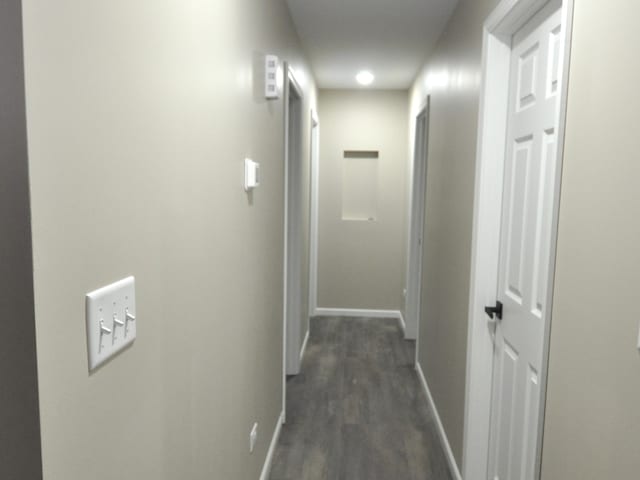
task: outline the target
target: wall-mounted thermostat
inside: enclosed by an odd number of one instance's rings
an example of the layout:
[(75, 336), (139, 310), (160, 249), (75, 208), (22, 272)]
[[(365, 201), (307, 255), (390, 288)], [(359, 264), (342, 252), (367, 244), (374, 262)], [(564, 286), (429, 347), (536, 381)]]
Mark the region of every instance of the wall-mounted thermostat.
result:
[(260, 185), (259, 171), (260, 167), (259, 163), (255, 162), (250, 159), (245, 159), (245, 176), (244, 187), (246, 192)]
[(277, 56), (273, 55), (266, 55), (265, 62), (265, 97), (268, 99), (279, 99), (278, 80), (278, 72), (279, 60)]

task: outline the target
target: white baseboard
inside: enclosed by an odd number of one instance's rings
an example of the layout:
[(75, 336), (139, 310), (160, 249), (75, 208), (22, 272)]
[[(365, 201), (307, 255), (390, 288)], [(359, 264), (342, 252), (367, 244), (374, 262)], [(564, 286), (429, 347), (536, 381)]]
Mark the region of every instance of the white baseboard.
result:
[(277, 423), (274, 431), (270, 446), (267, 453), (261, 474), (258, 480), (268, 480), (271, 470), (273, 458), (275, 451), (280, 435), (283, 423), (284, 414), (282, 411), (278, 418)]
[(462, 480), (462, 478), (445, 431), (432, 396), (422, 369), (420, 363), (416, 363), (416, 370), (426, 395), (429, 406), (435, 419), (440, 439), (446, 455), (450, 471), (454, 479), (455, 480)]
[(398, 310), (378, 310), (360, 309), (338, 308), (322, 308), (318, 307), (315, 312), (315, 316), (334, 316), (357, 317), (387, 318), (399, 318), (402, 313)]
[(397, 310), (379, 310), (357, 309), (335, 308), (316, 308), (314, 312), (314, 316), (332, 316), (355, 317), (386, 318), (393, 318), (398, 319), (400, 326), (404, 333), (406, 330), (406, 325), (401, 311)]
[(406, 339), (406, 323), (403, 315), (401, 311), (398, 311), (399, 316), (398, 317), (399, 323), (405, 337)]
[(302, 362), (307, 346), (309, 338), (310, 332), (309, 328), (308, 328), (302, 345), (300, 353), (300, 364), (302, 364)]

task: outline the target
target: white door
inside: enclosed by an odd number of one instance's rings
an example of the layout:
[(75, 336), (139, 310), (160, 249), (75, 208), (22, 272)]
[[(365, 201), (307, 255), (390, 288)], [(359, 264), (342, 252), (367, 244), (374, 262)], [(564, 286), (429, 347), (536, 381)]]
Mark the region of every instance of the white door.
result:
[(556, 170), (556, 143), (560, 88), (558, 80), (560, 66), (558, 60), (562, 49), (560, 0), (549, 3), (514, 35), (512, 44), (507, 141), (505, 167), (498, 293), (498, 300), (503, 306), (502, 319), (496, 319), (489, 471), (489, 478), (503, 480), (534, 479), (538, 438), (538, 420), (542, 405), (539, 380), (543, 359), (546, 312), (545, 308), (550, 250), (554, 185)]

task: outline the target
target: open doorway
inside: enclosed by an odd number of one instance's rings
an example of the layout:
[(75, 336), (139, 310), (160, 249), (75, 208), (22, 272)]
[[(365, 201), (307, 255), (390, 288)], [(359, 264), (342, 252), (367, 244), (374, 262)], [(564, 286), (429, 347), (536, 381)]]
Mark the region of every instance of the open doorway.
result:
[(426, 191), (428, 144), (429, 114), (429, 99), (428, 97), (416, 118), (414, 156), (412, 170), (410, 216), (409, 238), (407, 268), (407, 291), (405, 303), (405, 338), (410, 339), (417, 339), (419, 326), (421, 298), (424, 222)]
[(311, 160), (310, 205), (310, 233), (309, 240), (310, 244), (309, 271), (309, 317), (314, 316), (318, 307), (317, 297), (318, 259), (318, 218), (319, 196), (319, 171), (320, 133), (319, 120), (316, 110), (311, 110), (311, 142), (310, 146)]
[(286, 384), (286, 375), (297, 375), (300, 370), (300, 353), (302, 342), (302, 317), (308, 313), (302, 311), (303, 241), (303, 200), (302, 177), (303, 173), (302, 156), (302, 91), (291, 70), (285, 66), (285, 90), (284, 94), (285, 120), (285, 213), (284, 294), (284, 381)]

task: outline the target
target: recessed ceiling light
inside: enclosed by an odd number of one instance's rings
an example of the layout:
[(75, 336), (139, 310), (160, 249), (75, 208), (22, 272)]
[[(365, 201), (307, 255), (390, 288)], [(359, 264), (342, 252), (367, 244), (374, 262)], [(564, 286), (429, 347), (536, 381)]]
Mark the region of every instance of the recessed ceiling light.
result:
[(369, 71), (360, 71), (356, 76), (356, 79), (359, 84), (365, 86), (371, 85), (373, 82), (375, 78), (373, 74)]

